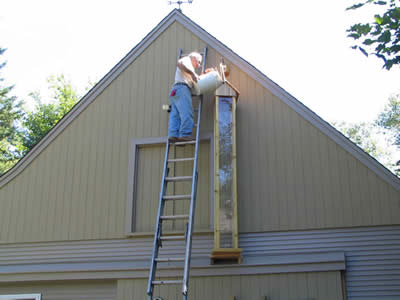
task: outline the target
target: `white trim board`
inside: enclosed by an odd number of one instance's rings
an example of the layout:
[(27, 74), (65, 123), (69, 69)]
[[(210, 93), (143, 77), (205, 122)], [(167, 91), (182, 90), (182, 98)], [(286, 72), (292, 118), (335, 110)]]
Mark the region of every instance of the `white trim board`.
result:
[(0, 300), (13, 300), (22, 299), (37, 300), (41, 300), (41, 294), (17, 294), (13, 295), (0, 295)]
[(123, 71), (161, 34), (175, 21), (180, 23), (229, 60), (255, 80), (270, 91), (277, 97), (292, 108), (304, 118), (345, 149), (376, 174), (400, 192), (400, 180), (381, 164), (348, 139), (333, 127), (322, 119), (298, 100), (291, 95), (261, 72), (184, 15), (179, 10), (175, 9), (165, 18), (136, 46), (107, 74), (103, 78), (100, 82), (85, 95), (82, 99), (26, 156), (19, 161), (15, 167), (10, 170), (0, 178), (0, 188), (14, 178), (28, 166), (37, 155), (70, 124), (113, 80)]

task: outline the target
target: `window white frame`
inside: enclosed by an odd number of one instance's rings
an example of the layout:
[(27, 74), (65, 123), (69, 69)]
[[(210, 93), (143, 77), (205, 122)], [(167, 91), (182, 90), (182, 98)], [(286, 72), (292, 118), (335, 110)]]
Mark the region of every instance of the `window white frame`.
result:
[(19, 299), (30, 300), (41, 300), (41, 294), (17, 294), (13, 295), (0, 295), (0, 300), (15, 300)]
[[(127, 237), (135, 233), (133, 221), (136, 190), (136, 180), (138, 164), (138, 157), (139, 147), (144, 146), (157, 145), (161, 145), (166, 143), (167, 137), (153, 137), (155, 138), (150, 138), (132, 139), (131, 142), (129, 154), (128, 173), (128, 187), (127, 196), (126, 217), (125, 230)], [(210, 227), (213, 228), (214, 224), (214, 192), (213, 194), (214, 186), (214, 171), (213, 173), (214, 165), (214, 147), (213, 134), (212, 132), (200, 135), (200, 140), (208, 140), (210, 143), (210, 185), (211, 183), (210, 196), (211, 201), (210, 208), (211, 206), (210, 218), (211, 222)]]

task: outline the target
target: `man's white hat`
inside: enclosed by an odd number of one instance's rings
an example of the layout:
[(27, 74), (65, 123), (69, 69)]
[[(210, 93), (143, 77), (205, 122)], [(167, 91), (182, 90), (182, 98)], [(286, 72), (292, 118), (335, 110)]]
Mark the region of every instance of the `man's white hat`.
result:
[(197, 59), (199, 62), (200, 63), (202, 62), (202, 58), (201, 54), (200, 54), (196, 52), (193, 52), (189, 54), (189, 57), (193, 57)]

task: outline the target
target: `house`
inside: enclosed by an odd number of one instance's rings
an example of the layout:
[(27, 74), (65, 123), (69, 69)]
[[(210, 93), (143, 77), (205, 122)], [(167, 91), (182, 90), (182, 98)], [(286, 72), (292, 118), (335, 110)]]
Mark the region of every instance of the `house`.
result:
[[(174, 9), (94, 87), (14, 168), (0, 178), (0, 299), (119, 299), (145, 299), (168, 121), (168, 115), (161, 106), (168, 103), (168, 93), (174, 76), (178, 47), (188, 51), (208, 47), (207, 66), (216, 66), (222, 57), (231, 69), (229, 80), (241, 91), (237, 109), (237, 183), (239, 235), (239, 246), (243, 250), (241, 264), (209, 264), (214, 238), (213, 173), (213, 141), (214, 95), (204, 97), (199, 165), (199, 182), (189, 295), (189, 299), (258, 299), (279, 300), (400, 299), (400, 180), (279, 86), (180, 12)], [(163, 299), (181, 299), (181, 286), (156, 287), (155, 294)], [(184, 224), (177, 221), (169, 226), (170, 233), (182, 232)], [(172, 266), (163, 270), (171, 278), (178, 276), (180, 270)], [(186, 205), (176, 205), (173, 210), (184, 210)], [(181, 251), (177, 242), (174, 253)]]

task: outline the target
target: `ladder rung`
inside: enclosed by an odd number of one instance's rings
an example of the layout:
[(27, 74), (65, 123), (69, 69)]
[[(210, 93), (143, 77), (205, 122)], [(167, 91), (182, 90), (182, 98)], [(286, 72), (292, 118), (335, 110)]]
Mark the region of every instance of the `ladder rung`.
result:
[(164, 241), (167, 240), (171, 241), (172, 240), (185, 240), (186, 238), (183, 234), (183, 236), (178, 235), (180, 236), (161, 236), (160, 239)]
[(160, 219), (163, 220), (168, 220), (183, 219), (188, 219), (189, 217), (189, 215), (172, 215), (170, 216), (161, 216)]
[(183, 257), (161, 257), (154, 259), (158, 262), (177, 262), (184, 261), (185, 258)]
[(195, 144), (196, 142), (196, 140), (192, 140), (190, 141), (176, 142), (172, 143), (175, 145), (180, 145)]
[(182, 200), (191, 199), (191, 195), (189, 194), (187, 195), (173, 195), (163, 196), (163, 200)]
[(192, 158), (186, 158), (170, 159), (168, 161), (169, 163), (180, 162), (190, 161), (194, 161), (194, 157), (190, 157)]
[(152, 281), (152, 284), (155, 285), (171, 284), (182, 284), (183, 281), (181, 280), (162, 280), (158, 281)]
[(168, 181), (178, 182), (179, 181), (191, 181), (193, 177), (194, 176), (179, 176), (177, 177), (166, 177), (165, 180)]

